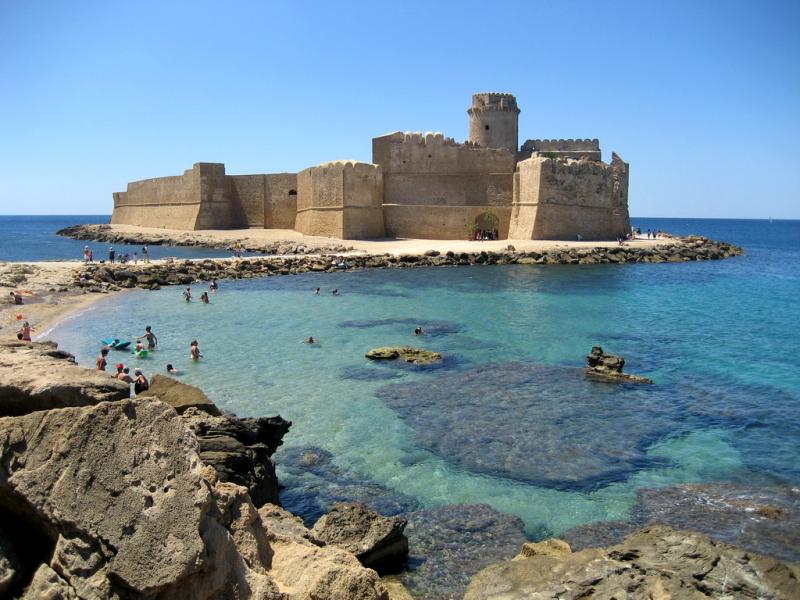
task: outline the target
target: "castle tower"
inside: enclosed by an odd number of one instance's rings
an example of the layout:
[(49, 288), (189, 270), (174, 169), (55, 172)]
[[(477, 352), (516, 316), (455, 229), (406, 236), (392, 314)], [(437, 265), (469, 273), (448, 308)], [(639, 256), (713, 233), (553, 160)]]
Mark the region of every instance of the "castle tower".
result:
[(505, 148), (515, 153), (518, 151), (518, 117), (520, 110), (513, 95), (504, 93), (480, 93), (472, 95), (472, 106), (468, 109), (469, 121), (469, 140), (483, 147), (496, 148)]

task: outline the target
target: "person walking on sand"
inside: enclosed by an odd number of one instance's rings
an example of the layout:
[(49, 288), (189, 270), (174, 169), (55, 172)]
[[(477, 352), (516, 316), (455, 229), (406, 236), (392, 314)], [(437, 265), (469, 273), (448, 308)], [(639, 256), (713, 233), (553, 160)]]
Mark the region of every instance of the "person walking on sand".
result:
[(184, 298), (187, 303), (191, 301), (191, 297), (192, 297), (190, 288), (188, 287), (184, 290), (183, 294)]
[(84, 262), (89, 262), (89, 247), (90, 246), (86, 245), (83, 250), (83, 258)]
[(158, 344), (158, 340), (156, 336), (152, 331), (151, 325), (147, 325), (145, 329), (145, 333), (142, 335), (137, 337), (136, 339), (139, 340), (146, 338), (148, 343), (148, 350), (154, 350)]
[(196, 361), (203, 357), (199, 349), (198, 341), (193, 340), (190, 345), (190, 356), (192, 360)]
[(106, 371), (107, 362), (106, 358), (109, 352), (108, 348), (102, 348), (100, 353), (96, 360), (96, 370), (101, 371)]
[(150, 263), (149, 252), (148, 248), (146, 245), (142, 247), (141, 252), (142, 250), (142, 255), (143, 263)]
[(138, 395), (143, 392), (149, 390), (149, 383), (147, 379), (144, 375), (141, 369), (137, 368), (134, 372), (135, 377), (134, 384), (134, 395)]
[(115, 263), (115, 258), (116, 254), (114, 249), (113, 246), (109, 248), (109, 255), (108, 253), (110, 263), (113, 264)]

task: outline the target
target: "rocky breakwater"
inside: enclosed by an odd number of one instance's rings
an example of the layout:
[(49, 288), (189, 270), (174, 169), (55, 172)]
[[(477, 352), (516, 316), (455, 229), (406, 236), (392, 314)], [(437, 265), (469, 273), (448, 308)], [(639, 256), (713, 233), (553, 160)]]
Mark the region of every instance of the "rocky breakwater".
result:
[[(741, 248), (703, 238), (687, 238), (654, 247), (632, 247), (626, 246), (583, 248), (557, 248), (541, 251), (519, 252), (513, 251), (464, 253), (429, 251), (421, 255), (360, 255), (347, 257), (348, 269), (387, 268), (409, 268), (413, 267), (526, 264), (546, 265), (553, 264), (577, 264), (581, 265), (604, 264), (686, 262), (701, 260), (715, 260), (742, 254)], [(216, 259), (172, 261), (155, 264), (122, 265), (101, 263), (86, 265), (75, 271), (71, 286), (91, 292), (104, 292), (127, 288), (157, 289), (166, 285), (188, 285), (194, 282), (215, 279), (242, 279), (313, 272), (334, 272), (342, 270), (330, 256), (313, 256), (253, 257), (242, 259)]]
[[(39, 389), (23, 382), (16, 384), (15, 414), (24, 406), (30, 412), (0, 418), (0, 597), (85, 599), (154, 598), (166, 599), (258, 598), (262, 600), (288, 600), (313, 598), (387, 600), (387, 592), (374, 570), (364, 568), (353, 554), (333, 546), (325, 548), (294, 518), (268, 503), (258, 511), (247, 489), (228, 480), (204, 459), (197, 431), (240, 429), (232, 417), (214, 416), (189, 407), (182, 416), (156, 397), (119, 398), (113, 385), (110, 395), (97, 378), (114, 381), (111, 376), (78, 368), (51, 346), (31, 345), (31, 359), (42, 372), (42, 390), (47, 375), (67, 371), (74, 387), (85, 389), (81, 407), (62, 402), (50, 408), (31, 400)], [(273, 434), (259, 437), (265, 448), (276, 448), (280, 431), (288, 426), (281, 424)], [(6, 382), (18, 364), (0, 364), (0, 381)], [(0, 357), (21, 353), (16, 347), (1, 347)]]
[(111, 244), (150, 245), (163, 245), (228, 249), (238, 246), (246, 252), (283, 255), (292, 254), (308, 254), (324, 252), (341, 254), (352, 250), (351, 246), (336, 243), (326, 244), (301, 243), (294, 241), (278, 241), (263, 243), (247, 237), (231, 237), (221, 238), (190, 232), (181, 233), (148, 231), (142, 232), (119, 231), (106, 224), (80, 224), (57, 230), (58, 235), (80, 240), (107, 242)]
[(529, 598), (687, 598), (757, 598), (783, 600), (796, 599), (800, 583), (796, 567), (713, 540), (700, 533), (677, 530), (664, 526), (653, 526), (629, 535), (622, 543), (606, 548), (589, 549), (573, 553), (565, 542), (553, 540), (537, 544), (526, 544), (521, 554), (511, 561), (490, 566), (477, 574), (470, 583), (464, 600), (511, 600)]

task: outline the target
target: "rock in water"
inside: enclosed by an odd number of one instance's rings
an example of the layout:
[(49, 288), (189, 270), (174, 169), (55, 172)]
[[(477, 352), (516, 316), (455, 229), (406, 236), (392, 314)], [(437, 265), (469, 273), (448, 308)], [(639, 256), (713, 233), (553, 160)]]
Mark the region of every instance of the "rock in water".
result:
[(55, 408), (93, 405), (105, 401), (129, 399), (131, 387), (107, 374), (79, 367), (71, 354), (59, 350), (54, 342), (35, 343), (12, 341), (0, 343), (0, 416), (15, 416)]
[(627, 374), (622, 372), (625, 362), (624, 358), (620, 356), (606, 353), (599, 346), (595, 346), (587, 357), (587, 374), (615, 380), (626, 381), (634, 383), (642, 383), (653, 384), (652, 380), (642, 376)]
[(183, 414), (188, 408), (193, 407), (214, 416), (220, 415), (220, 411), (212, 401), (199, 388), (181, 382), (173, 378), (158, 374), (154, 374), (150, 382), (150, 387), (144, 394), (140, 394), (138, 397), (154, 396), (173, 407), (179, 414)]
[(590, 549), (570, 554), (544, 555), (492, 565), (476, 575), (469, 584), (464, 600), (548, 598), (719, 598), (760, 598), (780, 600), (796, 598), (800, 582), (789, 566), (774, 559), (749, 553), (729, 545), (711, 540), (703, 534), (672, 529), (665, 526), (654, 526), (629, 535), (621, 544), (602, 549)]
[(184, 420), (198, 439), (201, 460), (215, 469), (220, 480), (232, 482), (247, 488), (255, 505), (278, 502), (278, 483), (272, 456), (291, 426), (290, 422), (279, 417), (239, 418), (232, 415), (213, 416), (196, 407), (186, 408), (182, 416)]
[(380, 347), (369, 351), (365, 354), (366, 358), (373, 360), (394, 360), (399, 358), (407, 362), (419, 365), (425, 365), (442, 361), (442, 355), (437, 352), (410, 347)]
[(402, 533), (408, 521), (399, 517), (385, 517), (372, 510), (364, 504), (358, 502), (336, 503), (330, 512), (320, 518), (311, 530), (314, 536), (327, 544), (336, 546), (354, 554), (364, 566), (372, 568), (380, 572), (397, 572), (405, 561), (409, 549), (407, 537)]

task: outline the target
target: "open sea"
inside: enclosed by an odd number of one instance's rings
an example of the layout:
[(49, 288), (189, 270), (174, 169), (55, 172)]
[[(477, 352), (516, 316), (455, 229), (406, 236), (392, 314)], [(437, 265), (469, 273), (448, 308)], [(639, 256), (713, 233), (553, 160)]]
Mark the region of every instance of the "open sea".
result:
[[(462, 509), (476, 530), (517, 523), (527, 538), (540, 539), (594, 523), (628, 521), (640, 507), (641, 490), (691, 483), (728, 483), (782, 490), (795, 496), (800, 483), (800, 375), (796, 350), (800, 321), (800, 221), (638, 219), (633, 225), (678, 234), (700, 234), (743, 246), (746, 255), (726, 260), (676, 264), (482, 266), (328, 273), (224, 282), (210, 305), (183, 303), (180, 287), (118, 294), (61, 323), (49, 336), (90, 366), (104, 336), (131, 337), (151, 324), (160, 341), (158, 353), (138, 361), (125, 354), (112, 357), (153, 374), (170, 362), (184, 371), (183, 381), (199, 386), (220, 406), (241, 416), (279, 414), (294, 423), (276, 457), (284, 505), (311, 523), (336, 500), (359, 499), (385, 513), (412, 515), (412, 556), (415, 542), (413, 514), (425, 515), (424, 529), (452, 522)], [(18, 225), (37, 248), (18, 238), (3, 217), (0, 259), (76, 258), (83, 243), (50, 242), (42, 221)], [(653, 386), (587, 381), (581, 370), (593, 345), (626, 357), (626, 371), (653, 378)], [(416, 345), (444, 353), (443, 365), (425, 368), (372, 363), (363, 356), (371, 348), (388, 345)], [(423, 597), (450, 597), (464, 582), (428, 587), (412, 580), (409, 586)], [(193, 365), (187, 356), (191, 339), (197, 339), (205, 358)], [(492, 563), (509, 554), (487, 543), (484, 552)], [(488, 504), (493, 510), (475, 518), (473, 504)], [(310, 334), (320, 341), (315, 346), (302, 343)], [(416, 325), (425, 328), (425, 336), (413, 336)]]

